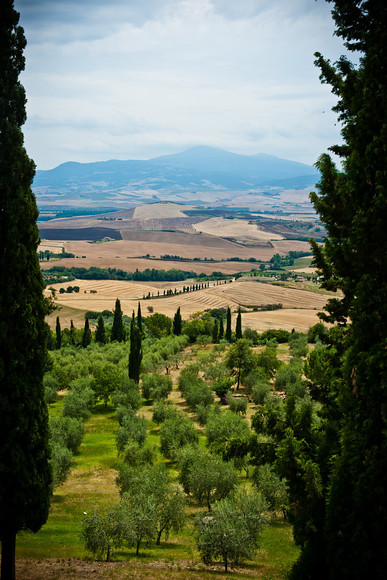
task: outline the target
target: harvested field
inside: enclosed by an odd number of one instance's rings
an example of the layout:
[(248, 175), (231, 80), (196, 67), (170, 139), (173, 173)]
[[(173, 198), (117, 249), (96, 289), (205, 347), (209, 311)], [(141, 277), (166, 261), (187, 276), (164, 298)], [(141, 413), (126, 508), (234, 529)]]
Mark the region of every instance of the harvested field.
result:
[(225, 237), (230, 237), (243, 240), (258, 241), (262, 241), (279, 240), (284, 239), (282, 235), (273, 233), (260, 229), (254, 224), (250, 224), (248, 220), (233, 218), (235, 219), (226, 219), (222, 217), (214, 217), (200, 222), (192, 227), (197, 231), (216, 236)]
[[(188, 234), (152, 231), (148, 232), (133, 232), (125, 231), (129, 239), (96, 243), (90, 243), (86, 241), (68, 241), (64, 243), (66, 252), (72, 253), (78, 258), (61, 260), (61, 265), (68, 267), (73, 266), (88, 267), (92, 266), (105, 267), (116, 267), (128, 271), (133, 271), (137, 268), (142, 269), (148, 268), (168, 269), (175, 267), (186, 270), (197, 269), (198, 265), (193, 262), (181, 262), (176, 266), (170, 266), (168, 261), (161, 266), (156, 265), (150, 261), (143, 267), (131, 264), (127, 258), (145, 257), (148, 253), (151, 257), (157, 258), (167, 254), (191, 259), (195, 258), (204, 259), (224, 260), (234, 257), (247, 260), (251, 258), (266, 261), (279, 251), (269, 243), (248, 247), (213, 236), (197, 234), (192, 235)], [(241, 263), (230, 272), (242, 271), (251, 269), (255, 264)], [(224, 271), (223, 264), (219, 265), (214, 263), (210, 270), (199, 269), (199, 271)], [(44, 268), (50, 268), (50, 263), (44, 263)], [(296, 242), (293, 249), (299, 249)], [(43, 239), (42, 246), (47, 242)]]
[(173, 203), (156, 203), (140, 206), (135, 208), (133, 217), (136, 219), (150, 219), (154, 218), (158, 219), (163, 218), (173, 218), (188, 217), (184, 210), (191, 210), (195, 208), (193, 206), (185, 205), (181, 205)]
[[(83, 321), (83, 312), (89, 310), (94, 311), (113, 310), (116, 297), (120, 299), (123, 313), (130, 316), (140, 300), (143, 316), (149, 315), (149, 307), (172, 318), (179, 306), (183, 318), (186, 319), (195, 312), (216, 308), (225, 308), (230, 305), (234, 319), (239, 305), (252, 307), (264, 304), (282, 304), (283, 308), (279, 310), (243, 313), (242, 318), (243, 328), (250, 327), (260, 331), (270, 328), (279, 327), (306, 331), (309, 327), (317, 322), (317, 312), (321, 310), (326, 302), (327, 295), (251, 281), (247, 279), (238, 279), (237, 281), (225, 284), (211, 283), (212, 287), (193, 292), (152, 299), (142, 300), (143, 295), (149, 292), (154, 294), (170, 288), (179, 290), (184, 285), (188, 285), (189, 281), (174, 283), (155, 283), (77, 280), (70, 283), (80, 287), (80, 293), (58, 294), (55, 302), (59, 307), (63, 307), (63, 314), (60, 309), (52, 313), (48, 319), (49, 324), (54, 328), (56, 316), (60, 316), (62, 327), (69, 327), (71, 319)], [(67, 288), (69, 282), (53, 285), (58, 291), (61, 286)], [(91, 289), (96, 293), (90, 294)], [(46, 290), (47, 296), (51, 292)]]

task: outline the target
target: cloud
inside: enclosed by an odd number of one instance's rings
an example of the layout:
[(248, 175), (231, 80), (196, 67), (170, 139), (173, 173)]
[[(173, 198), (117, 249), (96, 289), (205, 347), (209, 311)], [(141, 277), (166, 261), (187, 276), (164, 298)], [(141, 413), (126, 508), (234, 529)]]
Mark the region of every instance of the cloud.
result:
[(146, 158), (199, 144), (213, 145), (237, 152), (250, 154), (264, 152), (312, 164), (321, 152), (339, 139), (334, 117), (329, 111), (334, 102), (328, 87), (320, 85), (318, 71), (313, 64), (313, 54), (317, 49), (334, 61), (343, 52), (339, 40), (333, 36), (333, 25), (326, 2), (305, 0), (276, 0), (275, 4), (256, 0), (241, 0), (237, 3), (226, 0), (112, 0), (111, 4), (103, 0), (16, 0), (15, 7), (20, 11), (28, 42), (26, 52), (27, 66), (22, 78), (28, 97), (28, 120), (24, 131), (28, 152), (41, 168), (48, 168), (68, 160), (87, 161), (115, 158)]

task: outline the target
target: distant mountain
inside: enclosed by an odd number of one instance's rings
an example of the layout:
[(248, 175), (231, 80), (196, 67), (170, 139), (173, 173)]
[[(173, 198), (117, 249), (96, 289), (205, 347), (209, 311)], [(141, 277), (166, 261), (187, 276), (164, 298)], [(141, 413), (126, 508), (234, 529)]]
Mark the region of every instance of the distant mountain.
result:
[(300, 189), (313, 186), (316, 181), (317, 172), (313, 167), (300, 163), (262, 154), (250, 156), (240, 155), (216, 148), (199, 146), (177, 154), (160, 156), (146, 161), (136, 160), (121, 161), (115, 160), (91, 163), (67, 162), (51, 170), (37, 170), (33, 185), (39, 206), (74, 204), (88, 206), (95, 204), (113, 206), (179, 198), (182, 202), (187, 201), (192, 202), (198, 192), (211, 192), (221, 197), (222, 192), (251, 191), (274, 187)]

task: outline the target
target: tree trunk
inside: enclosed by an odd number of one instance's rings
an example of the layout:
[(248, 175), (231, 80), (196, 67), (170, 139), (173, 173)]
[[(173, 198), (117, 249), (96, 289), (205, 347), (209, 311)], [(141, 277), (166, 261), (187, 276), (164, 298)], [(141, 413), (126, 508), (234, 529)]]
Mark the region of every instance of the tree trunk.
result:
[(136, 556), (140, 555), (139, 554), (139, 549), (141, 540), (138, 540), (136, 546)]
[(16, 580), (15, 567), (15, 559), (16, 537), (16, 533), (12, 532), (8, 535), (2, 537), (2, 547), (1, 570), (1, 580)]
[(228, 571), (228, 561), (227, 556), (224, 557), (224, 561), (225, 573), (229, 572)]
[(159, 531), (158, 530), (156, 545), (160, 545), (161, 537), (163, 530), (163, 529)]

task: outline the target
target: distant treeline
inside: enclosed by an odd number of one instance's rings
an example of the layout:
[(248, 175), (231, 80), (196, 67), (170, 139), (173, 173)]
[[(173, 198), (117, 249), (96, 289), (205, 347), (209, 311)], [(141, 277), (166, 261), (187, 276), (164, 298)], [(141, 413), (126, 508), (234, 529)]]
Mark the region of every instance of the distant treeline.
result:
[(80, 267), (74, 267), (68, 268), (60, 266), (54, 266), (54, 267), (43, 271), (42, 273), (46, 283), (50, 284), (59, 281), (63, 278), (67, 280), (79, 279), (90, 280), (103, 280), (146, 281), (170, 281), (172, 282), (185, 280), (189, 278), (194, 278), (198, 275), (192, 271), (186, 271), (174, 269), (166, 270), (147, 269), (143, 271), (127, 272), (119, 269), (111, 268), (104, 269), (95, 267), (86, 268)]

